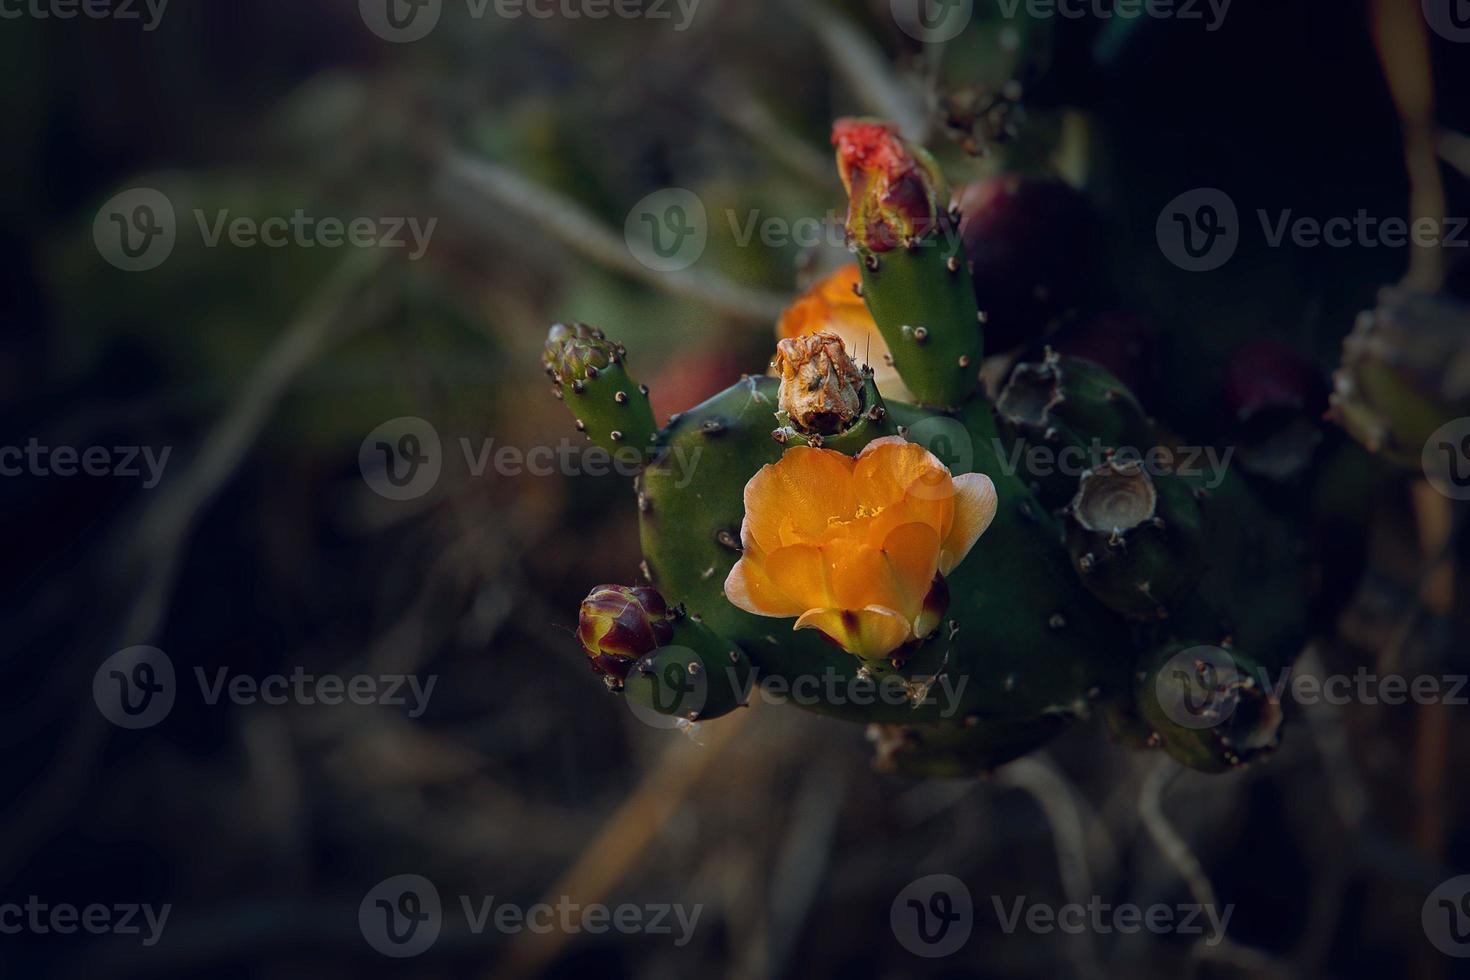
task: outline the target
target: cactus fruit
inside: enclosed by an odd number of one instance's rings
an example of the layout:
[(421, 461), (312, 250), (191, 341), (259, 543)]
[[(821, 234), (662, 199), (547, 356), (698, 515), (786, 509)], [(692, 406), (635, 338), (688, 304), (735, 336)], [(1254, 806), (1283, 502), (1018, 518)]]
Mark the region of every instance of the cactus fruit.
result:
[(961, 214), (960, 231), (972, 269), (971, 276), (978, 306), (986, 315), (986, 337), (992, 350), (1005, 350), (1027, 343), (1037, 346), (1053, 332), (1059, 320), (1094, 302), (1099, 292), (1097, 271), (1102, 265), (1101, 223), (1085, 197), (1057, 178), (1008, 174), (973, 183), (956, 190), (954, 204)]
[[(928, 408), (887, 395), (834, 331), (807, 330), (782, 340), (773, 363), (778, 376), (749, 376), (647, 435), (649, 452), (636, 484), (646, 587), (601, 587), (588, 597), (580, 630), (597, 670), (640, 707), (686, 721), (713, 718), (741, 704), (750, 683), (785, 684), (811, 710), (870, 725), (880, 767), (918, 776), (964, 776), (995, 767), (1040, 745), (1077, 720), (1102, 712), (1120, 737), (1164, 749), (1187, 764), (1211, 771), (1249, 759), (1260, 738), (1230, 726), (1210, 737), (1181, 733), (1143, 699), (1137, 682), (1173, 644), (1238, 642), (1268, 667), (1286, 662), (1299, 645), (1301, 556), (1245, 485), (1224, 472), (1214, 481), (1129, 467), (1119, 447), (1143, 449), (1161, 441), (1127, 386), (1096, 364), (1048, 353), (1043, 363), (1020, 366), (996, 406), (976, 386), (981, 337), (970, 281), (944, 249), (956, 218), (938, 206), (948, 195), (934, 161), (881, 124), (846, 121), (836, 127), (839, 166), (850, 195), (848, 233), (862, 261), (862, 292), (905, 384)], [(555, 327), (548, 339), (548, 362), (564, 387), (580, 379), (584, 390), (567, 400), (596, 437), (627, 404), (602, 398), (581, 365), (596, 366), (593, 382), (625, 378), (623, 350), (588, 328)], [(1120, 450), (1047, 487), (1032, 487), (1013, 450), (1097, 446)]]
[(1256, 475), (1279, 481), (1287, 481), (1304, 473), (1323, 438), (1319, 420), (1326, 405), (1326, 385), (1316, 369), (1294, 350), (1277, 340), (1266, 338), (1243, 345), (1232, 354), (1226, 366), (1223, 398), (1228, 417), (1226, 430), (1239, 448), (1238, 456), (1242, 466)]
[(1419, 467), (1426, 441), (1442, 424), (1470, 414), (1470, 307), (1448, 295), (1423, 293), (1403, 286), (1382, 289), (1376, 309), (1361, 314), (1352, 332), (1344, 339), (1342, 364), (1334, 376), (1334, 390), (1330, 400), (1332, 417), (1370, 451), (1404, 467)]
[(572, 407), (578, 427), (597, 445), (611, 454), (631, 446), (644, 455), (650, 451), (656, 429), (646, 387), (635, 382), (626, 371), (626, 348), (608, 341), (602, 331), (580, 323), (554, 325), (549, 332), (543, 360), (547, 373), (555, 383), (554, 393)]

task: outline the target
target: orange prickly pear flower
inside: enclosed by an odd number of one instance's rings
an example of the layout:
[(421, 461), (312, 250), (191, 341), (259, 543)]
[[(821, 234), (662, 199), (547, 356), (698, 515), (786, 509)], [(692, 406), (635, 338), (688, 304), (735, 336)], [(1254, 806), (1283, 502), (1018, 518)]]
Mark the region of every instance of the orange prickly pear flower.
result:
[(846, 227), (850, 239), (871, 252), (887, 251), (922, 237), (939, 225), (939, 216), (948, 205), (950, 190), (936, 162), (923, 148), (902, 139), (893, 125), (870, 119), (843, 118), (833, 123), (832, 142), (836, 148), (839, 172), (850, 201)]
[(902, 401), (914, 401), (913, 397), (892, 365), (887, 344), (865, 302), (856, 292), (860, 279), (859, 266), (854, 263), (845, 266), (818, 282), (794, 301), (782, 314), (777, 327), (777, 341), (824, 333), (834, 333), (841, 339), (847, 351), (871, 364), (874, 371), (874, 380), (884, 398)]
[(979, 473), (956, 477), (928, 450), (895, 436), (874, 440), (854, 458), (832, 450), (795, 446), (751, 477), (744, 490), (745, 514), (741, 532), (743, 552), (724, 584), (725, 595), (735, 606), (757, 615), (796, 618), (794, 629), (815, 628), (846, 650), (866, 660), (888, 659), (904, 645), (933, 633), (945, 611), (949, 599), (943, 578), (962, 561), (996, 515), (997, 495), (991, 479)]

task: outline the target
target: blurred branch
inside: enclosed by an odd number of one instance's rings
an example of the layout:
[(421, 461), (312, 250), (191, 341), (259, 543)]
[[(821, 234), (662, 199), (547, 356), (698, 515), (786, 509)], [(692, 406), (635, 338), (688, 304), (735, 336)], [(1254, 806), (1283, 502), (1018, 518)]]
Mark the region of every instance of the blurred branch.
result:
[(776, 321), (789, 300), (784, 296), (743, 286), (718, 274), (690, 269), (662, 273), (641, 264), (630, 252), (625, 242), (578, 204), (510, 170), (491, 163), (456, 154), (446, 158), (437, 192), (460, 210), (461, 215), (478, 222), (491, 234), (505, 234), (507, 222), (499, 214), (510, 212), (592, 262), (621, 273), (670, 294), (705, 304), (730, 317), (769, 324)]
[(804, 5), (806, 19), (824, 49), (833, 68), (866, 111), (894, 123), (904, 137), (919, 143), (925, 142), (928, 136), (928, 117), (922, 102), (894, 72), (884, 52), (847, 20), (830, 10), (819, 0)]
[[(997, 778), (1000, 783), (1029, 793), (1038, 804), (1052, 832), (1061, 882), (1069, 903), (1089, 907), (1094, 893), (1094, 884), (1090, 870), (1083, 821), (1073, 789), (1064, 775), (1041, 756), (1020, 758), (1002, 769)], [(1085, 978), (1099, 978), (1103, 975), (1092, 933), (1084, 931), (1077, 938), (1079, 943), (1073, 957), (1078, 974)]]
[[(1185, 840), (1175, 830), (1162, 810), (1162, 794), (1182, 772), (1180, 766), (1168, 757), (1161, 757), (1145, 781), (1138, 802), (1139, 815), (1150, 837), (1168, 862), (1181, 875), (1196, 905), (1221, 912), (1218, 897), (1208, 876)], [(1233, 963), (1258, 976), (1291, 976), (1291, 969), (1264, 952), (1235, 942), (1222, 933), (1195, 942), (1190, 954), (1197, 959), (1210, 959)]]
[(766, 107), (739, 81), (733, 78), (723, 78), (707, 92), (707, 102), (718, 115), (748, 138), (754, 145), (763, 149), (795, 175), (819, 188), (834, 189), (838, 182), (836, 169), (829, 156), (820, 153), (785, 129)]
[[(1372, 0), (1369, 23), (1388, 87), (1402, 123), (1405, 161), (1411, 189), (1410, 222), (1426, 217), (1440, 223), (1445, 217), (1445, 192), (1437, 161), (1434, 87), (1426, 19), (1417, 4), (1398, 0)], [(1416, 243), (1411, 252), (1407, 281), (1424, 290), (1435, 291), (1443, 284), (1443, 256), (1437, 243), (1425, 247)]]
[[(580, 906), (601, 902), (641, 859), (707, 771), (735, 741), (757, 708), (758, 699), (752, 699), (749, 706), (702, 728), (709, 735), (705, 744), (699, 746), (688, 740), (665, 751), (654, 763), (633, 793), (603, 825), (601, 832), (588, 841), (577, 860), (548, 891), (544, 900), (554, 905), (565, 895)], [(515, 936), (491, 978), (515, 978), (541, 975), (575, 935), (558, 929), (543, 933), (526, 931)]]

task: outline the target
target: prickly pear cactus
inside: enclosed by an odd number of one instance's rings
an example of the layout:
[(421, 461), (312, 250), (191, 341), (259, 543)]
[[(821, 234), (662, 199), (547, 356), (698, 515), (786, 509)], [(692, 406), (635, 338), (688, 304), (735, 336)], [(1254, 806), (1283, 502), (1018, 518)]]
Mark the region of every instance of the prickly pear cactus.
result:
[[(1157, 429), (1124, 383), (1094, 363), (1049, 353), (1042, 363), (1017, 365), (995, 405), (978, 384), (985, 332), (947, 184), (933, 159), (882, 123), (844, 119), (834, 129), (838, 167), (849, 196), (848, 239), (860, 266), (859, 291), (904, 386), (920, 404), (885, 399), (870, 367), (856, 363), (836, 333), (820, 330), (781, 341), (770, 376), (747, 377), (655, 431), (645, 388), (630, 377), (625, 350), (591, 327), (557, 325), (548, 336), (545, 364), (580, 428), (605, 449), (637, 447), (647, 460), (636, 482), (646, 585), (597, 587), (583, 604), (578, 636), (611, 690), (682, 722), (709, 722), (746, 704), (756, 683), (806, 684), (805, 707), (869, 726), (879, 766), (921, 776), (971, 776), (1030, 751), (1080, 719), (1102, 715), (1120, 742), (1163, 749), (1185, 765), (1212, 772), (1240, 765), (1275, 746), (1280, 715), (1252, 671), (1282, 667), (1302, 642), (1302, 561), (1291, 536), (1228, 471), (1210, 479), (1144, 464), (1179, 441)], [(1055, 462), (1040, 476), (1036, 452)], [(1215, 670), (1221, 657), (1240, 671)]]

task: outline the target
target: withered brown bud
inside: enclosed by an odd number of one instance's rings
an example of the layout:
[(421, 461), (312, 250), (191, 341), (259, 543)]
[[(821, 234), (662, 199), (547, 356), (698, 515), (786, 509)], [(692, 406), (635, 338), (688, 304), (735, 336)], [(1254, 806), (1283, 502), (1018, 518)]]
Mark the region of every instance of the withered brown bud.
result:
[(862, 410), (864, 377), (837, 334), (828, 331), (779, 341), (774, 362), (775, 370), (781, 381), (779, 404), (797, 430), (827, 435), (838, 432), (849, 426)]

